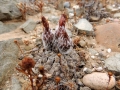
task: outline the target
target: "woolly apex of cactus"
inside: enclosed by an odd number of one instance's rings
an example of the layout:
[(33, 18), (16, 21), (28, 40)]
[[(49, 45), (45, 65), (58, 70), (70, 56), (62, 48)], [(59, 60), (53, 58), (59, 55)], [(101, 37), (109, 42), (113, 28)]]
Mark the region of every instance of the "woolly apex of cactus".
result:
[(67, 21), (67, 16), (64, 14), (62, 14), (60, 19), (59, 22), (59, 26), (64, 26), (65, 28), (66, 19)]
[(49, 24), (45, 17), (43, 15), (41, 19), (43, 24), (43, 25), (45, 29), (45, 30), (49, 31)]

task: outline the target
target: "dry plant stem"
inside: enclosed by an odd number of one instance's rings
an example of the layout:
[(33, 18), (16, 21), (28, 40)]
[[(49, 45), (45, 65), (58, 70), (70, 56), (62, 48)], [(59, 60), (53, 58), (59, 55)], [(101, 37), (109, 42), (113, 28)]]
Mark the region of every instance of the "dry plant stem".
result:
[(31, 75), (32, 70), (30, 69), (31, 70), (28, 69), (27, 71), (30, 76), (29, 77), (29, 78), (31, 82), (31, 84), (32, 90), (34, 90), (33, 82), (32, 73)]
[(16, 67), (16, 71), (17, 70), (22, 73), (26, 75), (27, 77), (28, 75), (28, 73), (27, 73), (23, 70)]
[(18, 47), (21, 52), (21, 54), (25, 55), (24, 54), (22, 50), (18, 41), (14, 41), (15, 43)]
[(37, 29), (35, 29), (36, 34), (35, 37), (37, 37)]
[(76, 13), (75, 8), (73, 8), (74, 12), (74, 16), (75, 24), (77, 22), (76, 19)]

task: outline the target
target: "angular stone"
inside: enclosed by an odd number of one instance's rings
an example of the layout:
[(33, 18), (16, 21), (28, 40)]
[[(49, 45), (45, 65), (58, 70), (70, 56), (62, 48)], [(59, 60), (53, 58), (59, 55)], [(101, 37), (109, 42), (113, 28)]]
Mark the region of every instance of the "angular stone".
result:
[(30, 19), (28, 20), (22, 25), (19, 27), (26, 33), (30, 33), (30, 31), (34, 30), (37, 24), (37, 23)]
[(20, 11), (17, 7), (16, 4), (13, 3), (13, 2), (10, 2), (6, 3), (4, 5), (4, 2), (1, 6), (0, 4), (0, 20), (8, 20), (18, 18), (22, 16), (21, 12)]
[(94, 31), (93, 32), (93, 27), (90, 22), (85, 19), (80, 19), (78, 23), (74, 25), (76, 29), (77, 28), (78, 29), (80, 33), (86, 32), (87, 35), (92, 35)]
[(115, 71), (120, 73), (120, 53), (118, 53), (114, 56), (112, 56), (106, 59), (105, 62), (105, 66), (109, 69), (107, 70)]
[(1, 34), (8, 32), (9, 32), (16, 29), (17, 27), (21, 25), (21, 23), (19, 22), (15, 23), (17, 22), (13, 23), (9, 23), (5, 24), (1, 22), (0, 23), (0, 30), (1, 28), (0, 33)]

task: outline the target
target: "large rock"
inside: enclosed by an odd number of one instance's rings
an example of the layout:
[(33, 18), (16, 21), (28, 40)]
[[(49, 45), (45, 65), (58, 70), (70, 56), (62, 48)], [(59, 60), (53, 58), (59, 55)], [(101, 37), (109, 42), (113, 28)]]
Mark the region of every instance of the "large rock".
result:
[(14, 75), (11, 79), (12, 83), (11, 90), (21, 90), (22, 88), (22, 86), (21, 86), (19, 81)]
[[(110, 80), (110, 82), (109, 82), (109, 76), (106, 73), (98, 73), (98, 72), (95, 72), (91, 74), (88, 74), (83, 77), (83, 82), (87, 86), (91, 88), (96, 90), (106, 90), (106, 89), (110, 89), (114, 87), (116, 82), (115, 82), (115, 78), (112, 75)], [(109, 82), (109, 83), (108, 83)]]
[(93, 27), (90, 22), (85, 19), (80, 19), (78, 23), (74, 25), (76, 29), (77, 28), (78, 29), (80, 33), (82, 33), (86, 32), (87, 35), (93, 35), (94, 32)]
[(9, 32), (16, 29), (17, 27), (21, 25), (22, 24), (18, 22), (16, 23), (11, 23), (5, 24), (1, 22), (0, 23), (0, 34), (4, 33)]
[(12, 40), (2, 41), (0, 41), (0, 85), (2, 85), (2, 82), (3, 84), (8, 77), (8, 75), (10, 75), (13, 71), (13, 70), (15, 67), (17, 63), (17, 61), (19, 50), (15, 43), (14, 44), (14, 39), (10, 39)]
[(30, 19), (28, 20), (22, 25), (19, 27), (26, 33), (30, 33), (30, 31), (34, 30), (37, 24), (37, 23)]
[(21, 17), (21, 13), (19, 9), (17, 8), (16, 4), (12, 2), (10, 2), (0, 5), (0, 20), (6, 20), (15, 19)]
[(105, 66), (109, 69), (107, 70), (115, 71), (120, 73), (120, 53), (119, 53), (114, 56), (112, 56), (105, 60)]
[(111, 48), (111, 50), (117, 52), (115, 51), (120, 51), (120, 33), (119, 35), (120, 31), (120, 24), (117, 22), (111, 22), (113, 23), (108, 23), (103, 25), (99, 25), (95, 27), (96, 29), (95, 33), (96, 37), (96, 41), (100, 44), (106, 47), (107, 48)]

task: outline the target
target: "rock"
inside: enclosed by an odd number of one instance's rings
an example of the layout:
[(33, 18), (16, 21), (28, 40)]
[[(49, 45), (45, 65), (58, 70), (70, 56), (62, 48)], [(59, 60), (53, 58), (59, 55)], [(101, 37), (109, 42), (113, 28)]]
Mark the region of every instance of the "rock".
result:
[(1, 28), (0, 33), (1, 34), (8, 32), (9, 32), (16, 29), (20, 24), (21, 26), (21, 23), (11, 23), (5, 24), (1, 22), (0, 23), (0, 30)]
[(50, 21), (54, 23), (58, 23), (59, 17), (57, 16), (51, 16), (47, 19)]
[(119, 8), (114, 7), (110, 5), (106, 5), (108, 6), (106, 8), (110, 11), (114, 13), (115, 12), (119, 11)]
[(115, 13), (114, 16), (116, 18), (120, 18), (120, 13)]
[(6, 4), (7, 3), (0, 5), (0, 20), (7, 20), (14, 19), (18, 18), (22, 16), (20, 11), (17, 7), (16, 4), (13, 3), (13, 2), (9, 2)]
[(70, 8), (71, 6), (70, 2), (64, 2), (63, 6), (64, 4), (64, 8)]
[(10, 78), (12, 79), (11, 82), (12, 80), (12, 85), (11, 90), (21, 90), (22, 88), (18, 79), (14, 76), (15, 77)]
[[(85, 75), (83, 78), (83, 83), (87, 86), (93, 89), (98, 90), (103, 90), (110, 89), (114, 87), (116, 83), (115, 79), (112, 75), (110, 81), (110, 83), (109, 81), (109, 76), (105, 73), (93, 72), (95, 73)], [(109, 84), (108, 85), (108, 81), (109, 83)]]
[(30, 31), (34, 30), (37, 24), (37, 23), (30, 19), (28, 20), (22, 25), (19, 27), (26, 33), (30, 33)]
[(106, 47), (106, 48), (110, 48), (111, 50), (111, 51), (115, 52), (119, 52), (120, 50), (120, 46), (119, 48), (120, 44), (120, 37), (119, 39), (120, 35), (119, 32), (120, 34), (120, 24), (117, 22), (111, 22), (113, 23), (108, 23), (103, 25), (99, 25), (95, 27), (96, 29), (95, 33), (96, 35), (96, 41), (100, 43), (99, 44)]
[(79, 79), (77, 79), (76, 82), (78, 85), (83, 86), (83, 84), (81, 80)]
[(10, 74), (14, 71), (13, 70), (15, 67), (17, 63), (17, 61), (19, 50), (17, 46), (14, 42), (14, 40), (17, 40), (15, 39), (9, 39), (11, 40), (4, 41), (0, 41), (0, 84), (4, 83), (5, 80), (8, 79), (8, 75), (12, 75)]
[(77, 17), (81, 16), (81, 15), (84, 11), (84, 9), (79, 7), (79, 5), (76, 5), (72, 7), (75, 8), (76, 16), (79, 16)]
[(88, 44), (83, 40), (80, 40), (79, 42), (80, 46), (84, 47)]
[(73, 18), (74, 16), (74, 14), (73, 13), (69, 13), (69, 18)]
[(90, 21), (99, 21), (100, 19), (100, 17), (94, 16), (90, 16)]
[(98, 53), (95, 49), (89, 48), (88, 50), (91, 56), (92, 55), (96, 55)]
[(92, 70), (88, 68), (85, 67), (83, 70), (83, 72), (85, 72), (87, 74), (91, 74), (92, 72)]
[(80, 87), (80, 89), (78, 90), (92, 90), (88, 87)]
[(89, 22), (85, 19), (80, 19), (78, 23), (73, 26), (79, 30), (78, 32), (83, 33), (85, 32), (87, 36), (88, 35), (93, 35), (94, 31), (93, 32), (93, 27), (90, 22)]
[(120, 72), (120, 53), (118, 53), (114, 56), (112, 56), (106, 59), (105, 62), (105, 66), (109, 69), (107, 70), (117, 71), (115, 72)]

